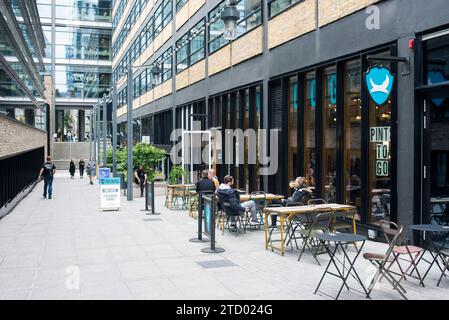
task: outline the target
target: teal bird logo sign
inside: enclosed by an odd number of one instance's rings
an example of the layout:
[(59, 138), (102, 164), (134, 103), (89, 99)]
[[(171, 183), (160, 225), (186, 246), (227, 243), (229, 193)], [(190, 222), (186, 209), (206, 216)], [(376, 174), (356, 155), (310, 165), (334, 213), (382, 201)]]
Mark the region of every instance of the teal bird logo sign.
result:
[(377, 105), (381, 106), (387, 101), (391, 94), (393, 87), (394, 80), (394, 76), (388, 67), (375, 65), (369, 68), (365, 75), (365, 80), (368, 91), (371, 98)]

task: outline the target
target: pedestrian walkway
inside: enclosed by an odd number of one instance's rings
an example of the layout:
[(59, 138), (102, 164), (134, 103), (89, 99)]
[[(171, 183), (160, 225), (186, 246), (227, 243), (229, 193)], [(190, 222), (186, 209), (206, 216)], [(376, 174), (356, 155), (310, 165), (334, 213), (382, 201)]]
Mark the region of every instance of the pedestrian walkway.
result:
[[(323, 295), (313, 293), (328, 260), (322, 255), (323, 266), (318, 266), (310, 255), (306, 254), (298, 264), (298, 251), (287, 252), (285, 257), (263, 249), (263, 231), (248, 232), (244, 235), (217, 234), (218, 246), (225, 248), (225, 252), (219, 255), (200, 253), (207, 244), (192, 243), (187, 240), (196, 236), (196, 222), (184, 211), (169, 211), (163, 207), (164, 201), (163, 197), (156, 198), (158, 216), (149, 216), (143, 210), (145, 201), (140, 197), (129, 203), (122, 197), (122, 209), (118, 212), (99, 212), (99, 196), (98, 185), (90, 186), (87, 179), (70, 180), (69, 175), (58, 173), (55, 178), (53, 200), (42, 199), (42, 182), (10, 214), (0, 221), (0, 299), (269, 299), (329, 299)], [(435, 287), (439, 274), (435, 271), (426, 280), (426, 288), (419, 287), (413, 279), (405, 283), (409, 299), (445, 299), (449, 297), (449, 282), (444, 280), (440, 288)], [(399, 295), (392, 291), (386, 282), (373, 292), (374, 299), (400, 299)], [(357, 267), (360, 274), (367, 284), (375, 270), (360, 258)], [(338, 281), (329, 278), (322, 288), (331, 294), (337, 289)], [(340, 299), (366, 299), (361, 294), (344, 290)], [(385, 251), (385, 245), (371, 242), (366, 245), (367, 250)]]

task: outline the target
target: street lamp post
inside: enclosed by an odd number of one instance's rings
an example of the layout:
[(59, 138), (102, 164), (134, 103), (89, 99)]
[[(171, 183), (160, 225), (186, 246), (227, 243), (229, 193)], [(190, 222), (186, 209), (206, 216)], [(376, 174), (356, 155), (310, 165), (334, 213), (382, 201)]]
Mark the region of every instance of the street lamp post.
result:
[(127, 123), (128, 127), (127, 142), (127, 200), (132, 202), (133, 198), (133, 187), (132, 183), (133, 171), (133, 161), (132, 157), (133, 141), (133, 81), (132, 76), (133, 74), (132, 69), (132, 65), (131, 54), (128, 62), (127, 79)]
[(112, 142), (113, 170), (113, 176), (115, 177), (117, 173), (117, 158), (116, 154), (117, 148), (117, 98), (116, 93), (117, 95), (117, 90), (115, 82), (114, 81), (112, 92)]
[(103, 166), (106, 166), (106, 151), (107, 147), (106, 143), (107, 137), (107, 101), (105, 93), (103, 96)]
[(93, 145), (93, 160), (97, 161), (97, 154), (96, 141), (97, 137), (96, 135), (97, 125), (96, 121), (97, 116), (96, 107), (95, 105), (92, 110), (93, 117), (92, 124), (92, 128), (91, 132)]
[(100, 122), (101, 124), (101, 117), (100, 110), (101, 112), (101, 107), (99, 99), (97, 101), (97, 107), (96, 112), (97, 110), (96, 123), (96, 139), (97, 153), (97, 157), (96, 161), (99, 166), (101, 158), (100, 152), (101, 148), (100, 144), (101, 132)]

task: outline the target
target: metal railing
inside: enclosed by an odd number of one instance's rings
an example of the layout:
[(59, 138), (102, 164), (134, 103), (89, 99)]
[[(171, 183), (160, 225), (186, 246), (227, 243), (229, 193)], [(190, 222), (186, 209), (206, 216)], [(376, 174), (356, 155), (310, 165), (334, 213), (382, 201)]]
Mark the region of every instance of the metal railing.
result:
[(45, 155), (45, 151), (44, 147), (39, 148), (6, 158), (0, 160), (0, 208), (6, 206), (19, 194), (31, 185), (36, 182)]

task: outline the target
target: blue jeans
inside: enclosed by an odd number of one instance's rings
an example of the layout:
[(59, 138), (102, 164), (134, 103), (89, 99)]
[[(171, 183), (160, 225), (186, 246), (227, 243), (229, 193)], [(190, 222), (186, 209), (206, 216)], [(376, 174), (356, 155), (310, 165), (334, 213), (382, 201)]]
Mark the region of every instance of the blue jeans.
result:
[(52, 196), (52, 189), (53, 177), (51, 176), (47, 176), (45, 177), (44, 178), (44, 197), (46, 197), (47, 193), (47, 188), (48, 190), (48, 195), (51, 196)]

